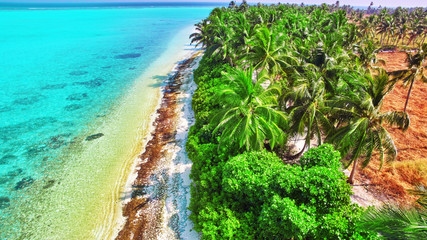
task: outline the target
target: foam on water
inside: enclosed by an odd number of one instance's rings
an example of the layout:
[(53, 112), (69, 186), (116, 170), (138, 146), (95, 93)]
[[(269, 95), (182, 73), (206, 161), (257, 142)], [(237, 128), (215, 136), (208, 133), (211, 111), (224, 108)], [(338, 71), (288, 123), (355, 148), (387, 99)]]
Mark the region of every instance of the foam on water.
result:
[(143, 139), (148, 133), (152, 113), (158, 103), (160, 83), (175, 64), (185, 54), (192, 25), (208, 15), (211, 8), (162, 8), (18, 11), (0, 11), (0, 139), (0, 238), (11, 239), (107, 239), (113, 237), (120, 224), (120, 198), (122, 189), (130, 172), (132, 163), (142, 148)]

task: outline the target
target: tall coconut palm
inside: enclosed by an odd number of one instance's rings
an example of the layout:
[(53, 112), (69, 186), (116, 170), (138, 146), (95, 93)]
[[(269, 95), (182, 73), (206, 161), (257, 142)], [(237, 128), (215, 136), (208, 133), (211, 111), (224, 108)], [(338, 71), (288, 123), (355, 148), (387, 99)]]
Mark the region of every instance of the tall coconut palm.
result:
[(254, 83), (252, 78), (253, 68), (244, 71), (238, 70), (225, 74), (224, 83), (223, 87), (216, 95), (218, 102), (222, 105), (220, 111), (211, 117), (211, 123), (216, 127), (214, 132), (221, 132), (220, 145), (229, 142), (237, 143), (239, 147), (248, 150), (256, 150), (263, 149), (266, 142), (273, 148), (278, 144), (283, 144), (285, 139), (285, 134), (282, 129), (286, 123), (287, 118), (285, 114), (277, 109), (277, 97), (280, 93), (280, 88), (271, 84), (266, 90), (261, 85), (262, 81), (258, 81)]
[(287, 65), (287, 63), (284, 58), (286, 50), (285, 44), (287, 37), (286, 35), (277, 32), (273, 32), (266, 27), (260, 27), (256, 32), (249, 42), (250, 51), (242, 56), (242, 60), (244, 65), (252, 65), (257, 70), (262, 70), (264, 69), (273, 74), (277, 74), (282, 72), (282, 66)]
[(366, 167), (371, 160), (372, 155), (374, 151), (379, 151), (380, 169), (386, 156), (386, 161), (391, 161), (395, 159), (397, 155), (397, 150), (390, 135), (384, 126), (386, 124), (393, 126), (397, 126), (405, 130), (409, 127), (409, 117), (407, 113), (399, 111), (380, 112), (382, 102), (387, 93), (391, 91), (392, 87), (389, 81), (389, 77), (383, 70), (378, 75), (373, 77), (369, 75), (363, 76), (366, 83), (366, 87), (360, 90), (360, 94), (355, 94), (338, 97), (332, 101), (331, 115), (340, 116), (347, 123), (342, 126), (338, 126), (334, 133), (327, 137), (327, 141), (334, 143), (344, 157), (348, 157), (347, 167), (353, 163), (353, 167), (348, 182), (353, 184), (359, 158), (363, 156), (362, 166)]
[(372, 41), (370, 40), (366, 40), (354, 45), (354, 50), (358, 54), (354, 56), (359, 62), (363, 66), (368, 69), (369, 68), (375, 68), (374, 64), (378, 62), (385, 63), (383, 59), (377, 59), (377, 53), (378, 53), (380, 49), (376, 47)]
[(310, 147), (312, 138), (316, 136), (319, 145), (321, 145), (322, 137), (322, 133), (326, 133), (332, 128), (326, 115), (327, 111), (324, 104), (325, 85), (321, 73), (316, 70), (314, 66), (309, 67), (304, 74), (296, 74), (292, 77), (297, 78), (293, 81), (294, 85), (284, 96), (281, 101), (282, 108), (286, 109), (290, 116), (291, 125), (289, 129), (292, 135), (298, 134), (304, 136), (305, 134), (305, 142), (301, 151), (294, 156), (288, 156), (288, 158), (294, 158), (298, 157), (302, 154), (306, 147)]
[(206, 47), (210, 45), (210, 34), (208, 29), (209, 27), (209, 22), (205, 19), (200, 22), (196, 24), (195, 24), (197, 32), (191, 34), (189, 37), (191, 40), (191, 44), (196, 43), (196, 47), (201, 44), (203, 46), (201, 47)]
[(424, 63), (427, 56), (427, 44), (424, 44), (418, 51), (415, 55), (410, 52), (407, 52), (407, 61), (409, 64), (408, 70), (396, 71), (390, 74), (396, 79), (401, 79), (405, 86), (410, 85), (407, 95), (404, 108), (404, 112), (406, 112), (411, 92), (415, 81), (419, 80), (427, 83), (427, 77), (424, 72)]
[(249, 44), (250, 38), (255, 34), (256, 28), (259, 26), (251, 24), (245, 14), (241, 13), (236, 13), (234, 18), (233, 21), (233, 25), (235, 26), (234, 31), (235, 32), (234, 37), (234, 46), (236, 50), (240, 53), (245, 54), (249, 52)]

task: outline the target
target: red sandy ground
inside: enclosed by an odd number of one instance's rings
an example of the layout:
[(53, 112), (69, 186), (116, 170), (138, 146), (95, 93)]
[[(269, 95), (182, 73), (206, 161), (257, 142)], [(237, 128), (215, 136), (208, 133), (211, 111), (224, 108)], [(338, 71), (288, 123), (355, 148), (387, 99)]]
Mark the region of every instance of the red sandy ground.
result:
[[(373, 160), (368, 167), (359, 172), (360, 174), (356, 175), (356, 184), (368, 184), (368, 191), (374, 194), (378, 199), (396, 201), (402, 203), (411, 203), (415, 196), (409, 195), (406, 189), (413, 189), (415, 184), (422, 184), (427, 187), (427, 117), (424, 116), (427, 114), (427, 105), (426, 101), (427, 91), (427, 84), (418, 81), (414, 83), (407, 110), (411, 121), (409, 129), (404, 132), (399, 129), (391, 127), (386, 127), (393, 139), (398, 150), (397, 161), (393, 163), (384, 165), (380, 172), (379, 170), (379, 161)], [(382, 111), (403, 111), (404, 106), (409, 88), (404, 88), (401, 82), (398, 82), (392, 92), (387, 95), (383, 104)], [(388, 52), (386, 53), (379, 53), (377, 57), (386, 60), (386, 71), (392, 71), (406, 69), (407, 65), (405, 62), (406, 54), (402, 52)]]

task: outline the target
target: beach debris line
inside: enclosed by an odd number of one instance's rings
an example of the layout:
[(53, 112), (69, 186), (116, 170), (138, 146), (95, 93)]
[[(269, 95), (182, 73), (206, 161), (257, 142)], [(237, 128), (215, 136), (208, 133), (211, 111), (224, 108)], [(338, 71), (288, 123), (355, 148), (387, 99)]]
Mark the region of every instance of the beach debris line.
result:
[(154, 129), (151, 140), (146, 145), (145, 150), (140, 156), (140, 163), (138, 163), (136, 180), (132, 184), (137, 191), (143, 194), (132, 194), (131, 200), (123, 207), (123, 214), (127, 219), (122, 229), (116, 239), (155, 239), (159, 236), (161, 229), (161, 223), (164, 207), (168, 193), (168, 176), (165, 169), (161, 169), (163, 162), (168, 151), (167, 145), (175, 141), (177, 123), (177, 107), (179, 103), (178, 98), (181, 94), (182, 76), (183, 71), (191, 67), (198, 54), (198, 52), (191, 57), (179, 63), (173, 75), (166, 81), (166, 85), (163, 89), (163, 95), (160, 107), (157, 111), (157, 117), (154, 123)]

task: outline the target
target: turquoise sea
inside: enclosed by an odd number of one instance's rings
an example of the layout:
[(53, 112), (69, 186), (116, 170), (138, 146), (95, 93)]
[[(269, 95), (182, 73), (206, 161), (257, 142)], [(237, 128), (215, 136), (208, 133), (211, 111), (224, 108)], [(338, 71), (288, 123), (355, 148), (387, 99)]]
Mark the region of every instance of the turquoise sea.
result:
[(95, 6), (88, 8), (63, 7), (58, 8), (46, 7), (34, 9), (25, 6), (13, 7), (0, 5), (0, 210), (0, 239), (112, 239), (120, 226), (120, 205), (123, 187), (131, 173), (132, 165), (142, 148), (151, 123), (153, 111), (158, 103), (159, 87), (175, 63), (190, 49), (188, 37), (194, 24), (207, 16), (213, 7), (209, 6)]

